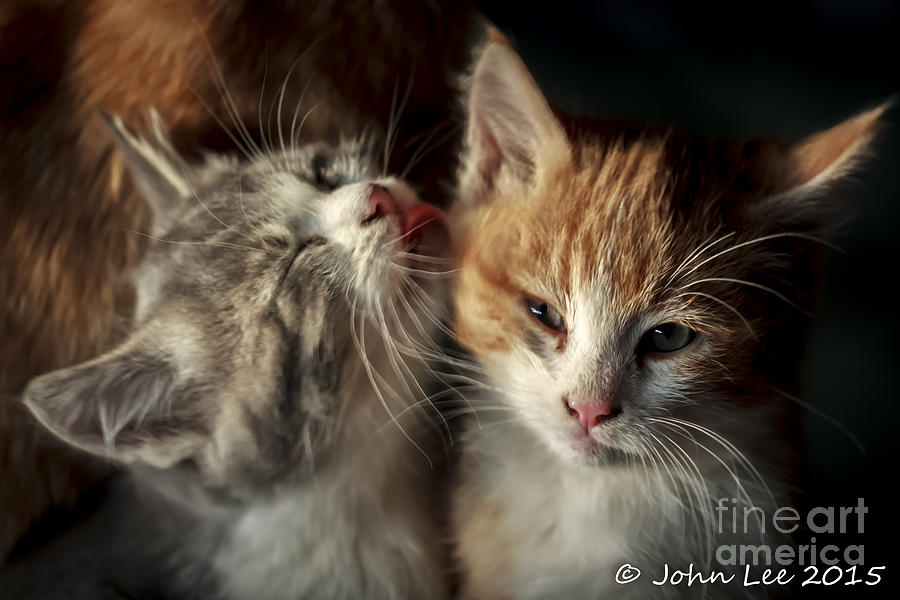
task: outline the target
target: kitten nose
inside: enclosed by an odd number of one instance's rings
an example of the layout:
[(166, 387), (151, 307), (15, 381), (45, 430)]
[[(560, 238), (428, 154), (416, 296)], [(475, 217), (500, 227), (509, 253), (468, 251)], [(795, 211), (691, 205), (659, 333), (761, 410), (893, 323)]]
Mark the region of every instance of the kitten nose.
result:
[(368, 212), (366, 217), (363, 221), (364, 224), (376, 220), (385, 216), (399, 214), (396, 203), (391, 195), (385, 187), (378, 185), (373, 185), (371, 189), (368, 201)]
[(592, 428), (616, 416), (621, 412), (621, 408), (609, 400), (604, 400), (588, 403), (583, 401), (566, 398), (565, 403), (570, 415), (575, 416), (584, 429), (588, 431)]

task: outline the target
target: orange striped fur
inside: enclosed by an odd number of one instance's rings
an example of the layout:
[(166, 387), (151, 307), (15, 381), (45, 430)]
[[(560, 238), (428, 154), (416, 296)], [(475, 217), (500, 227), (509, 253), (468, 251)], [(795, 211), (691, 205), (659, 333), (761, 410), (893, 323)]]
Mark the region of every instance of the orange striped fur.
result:
[[(458, 274), (454, 300), (458, 337), (484, 367), (487, 388), (468, 398), (480, 424), (469, 431), (454, 517), (465, 597), (592, 597), (617, 591), (612, 582), (589, 575), (592, 569), (614, 573), (612, 560), (700, 552), (699, 542), (666, 520), (679, 505), (667, 485), (640, 471), (640, 464), (657, 460), (647, 449), (667, 435), (680, 439), (678, 429), (658, 424), (660, 418), (680, 417), (720, 434), (754, 462), (779, 497), (789, 479), (798, 438), (791, 405), (773, 389), (792, 391), (814, 293), (814, 267), (821, 244), (818, 238), (835, 208), (825, 193), (865, 154), (885, 107), (879, 107), (791, 146), (777, 141), (709, 141), (671, 130), (574, 118), (552, 110), (520, 60), (501, 39), (487, 45), (469, 80), (467, 145), (460, 174), (459, 199), (453, 213)], [(695, 331), (696, 338), (677, 352), (652, 354), (642, 351), (643, 334), (666, 322)], [(709, 488), (727, 490), (730, 477), (695, 445), (682, 441)], [(588, 432), (576, 423), (571, 397), (589, 406), (613, 405), (621, 412)], [(548, 304), (566, 320), (561, 332), (541, 323), (526, 306), (527, 298)]]

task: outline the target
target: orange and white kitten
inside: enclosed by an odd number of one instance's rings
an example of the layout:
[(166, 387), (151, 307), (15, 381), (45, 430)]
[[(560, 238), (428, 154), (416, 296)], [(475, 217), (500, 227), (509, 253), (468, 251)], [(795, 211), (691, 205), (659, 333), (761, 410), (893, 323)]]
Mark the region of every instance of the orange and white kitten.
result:
[[(766, 594), (765, 586), (729, 584), (653, 586), (669, 570), (744, 572), (718, 564), (715, 550), (723, 543), (773, 544), (771, 511), (784, 504), (794, 462), (791, 391), (812, 296), (814, 263), (821, 243), (817, 235), (832, 210), (821, 192), (844, 175), (866, 149), (885, 107), (869, 111), (791, 146), (768, 140), (745, 143), (704, 141), (673, 132), (575, 119), (553, 111), (518, 56), (504, 43), (486, 45), (468, 83), (466, 144), (454, 221), (458, 281), (455, 292), (456, 332), (483, 368), (479, 391), (467, 398), (479, 421), (468, 428), (453, 517), (464, 598), (738, 597)], [(627, 562), (644, 571), (630, 586), (615, 583), (616, 571)], [(757, 506), (745, 523), (743, 507)]]

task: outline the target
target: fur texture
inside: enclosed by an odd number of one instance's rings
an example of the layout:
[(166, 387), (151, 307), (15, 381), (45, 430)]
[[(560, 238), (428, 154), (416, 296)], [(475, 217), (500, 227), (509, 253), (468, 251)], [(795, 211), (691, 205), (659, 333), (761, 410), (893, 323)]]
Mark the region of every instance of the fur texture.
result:
[[(819, 231), (831, 211), (822, 194), (863, 155), (884, 106), (790, 147), (770, 140), (747, 143), (700, 140), (672, 131), (575, 119), (553, 111), (518, 57), (501, 41), (485, 48), (467, 84), (467, 135), (453, 230), (459, 273), (455, 294), (456, 325), (461, 343), (476, 355), (481, 389), (467, 398), (477, 419), (468, 429), (460, 484), (455, 494), (454, 523), (465, 598), (599, 598), (759, 594), (740, 586), (659, 588), (648, 585), (663, 568), (720, 567), (709, 554), (722, 543), (777, 543), (777, 537), (764, 537), (754, 521), (739, 536), (719, 535), (715, 525), (717, 499), (737, 497), (739, 506), (758, 506), (768, 513), (786, 503), (796, 437), (790, 395), (803, 340)], [(640, 581), (624, 587), (613, 580), (622, 563), (640, 565), (646, 572)], [(678, 338), (685, 340), (670, 351), (658, 345)]]
[[(304, 141), (337, 141), (367, 128), (392, 134), (394, 141), (387, 160), (393, 173), (413, 163), (406, 179), (432, 191), (431, 202), (443, 200), (436, 182), (452, 173), (454, 125), (446, 120), (453, 92), (453, 74), (464, 65), (471, 14), (467, 1), (438, 6), (432, 3), (283, 1), (257, 2), (212, 0), (119, 2), (115, 0), (5, 0), (0, 6), (0, 82), (5, 91), (0, 101), (0, 211), (0, 389), (18, 393), (32, 376), (84, 360), (109, 347), (122, 332), (118, 315), (129, 314), (131, 286), (119, 284), (123, 270), (136, 264), (146, 240), (127, 231), (141, 229), (147, 218), (143, 202), (135, 192), (96, 112), (116, 113), (146, 132), (146, 106), (155, 106), (170, 126), (175, 147), (192, 153), (197, 147), (234, 151), (237, 145), (248, 144), (233, 122), (237, 119), (259, 145), (262, 134), (276, 141), (309, 114), (302, 127)], [(93, 471), (39, 432), (12, 400), (3, 400), (0, 410), (0, 546), (0, 558), (25, 527), (52, 503), (71, 503)]]
[[(440, 543), (423, 476), (429, 469), (420, 431), (429, 418), (419, 400), (427, 394), (430, 373), (425, 357), (437, 350), (432, 338), (444, 313), (445, 283), (435, 263), (446, 257), (448, 241), (439, 210), (421, 202), (404, 182), (379, 174), (381, 146), (362, 141), (285, 148), (244, 162), (210, 155), (201, 168), (190, 168), (175, 152), (156, 117), (154, 143), (136, 137), (118, 123), (115, 128), (124, 157), (153, 210), (149, 253), (131, 276), (137, 292), (135, 323), (128, 337), (112, 350), (90, 361), (38, 377), (27, 386), (23, 402), (46, 428), (69, 445), (129, 466), (129, 473), (99, 515), (38, 553), (17, 559), (0, 578), (0, 587), (19, 599), (98, 594), (108, 587), (134, 594), (160, 594), (173, 597), (280, 598), (442, 597)], [(41, 577), (47, 568), (59, 577)]]

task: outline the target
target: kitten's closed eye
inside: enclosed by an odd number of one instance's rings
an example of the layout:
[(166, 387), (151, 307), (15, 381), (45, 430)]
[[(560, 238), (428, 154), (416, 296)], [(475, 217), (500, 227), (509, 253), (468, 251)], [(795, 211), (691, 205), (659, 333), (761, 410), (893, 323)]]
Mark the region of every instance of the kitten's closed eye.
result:
[(526, 298), (525, 301), (528, 309), (534, 318), (540, 322), (544, 326), (557, 333), (567, 333), (567, 327), (565, 321), (559, 311), (543, 301), (532, 298)]
[(312, 160), (313, 182), (317, 187), (328, 191), (332, 191), (340, 187), (340, 179), (333, 174), (329, 174), (329, 160), (326, 155), (319, 153), (314, 156)]
[(664, 354), (676, 352), (688, 346), (697, 336), (696, 331), (684, 326), (673, 323), (665, 323), (653, 327), (643, 334), (638, 346), (638, 353), (657, 353)]

